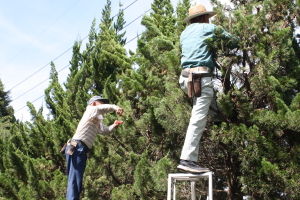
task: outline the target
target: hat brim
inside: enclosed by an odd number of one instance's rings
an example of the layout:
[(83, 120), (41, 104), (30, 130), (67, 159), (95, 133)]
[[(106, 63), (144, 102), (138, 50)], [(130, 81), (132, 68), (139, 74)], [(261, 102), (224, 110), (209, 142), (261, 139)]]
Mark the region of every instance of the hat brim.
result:
[(208, 14), (209, 16), (209, 18), (215, 15), (216, 15), (217, 12), (213, 11), (206, 11), (208, 12), (204, 12), (196, 13), (190, 16), (186, 17), (183, 21), (183, 22), (188, 23), (190, 23), (190, 20), (193, 18), (203, 15)]
[(101, 101), (105, 104), (109, 104), (109, 99), (98, 99), (95, 101)]
[(109, 104), (109, 99), (97, 98), (95, 99), (91, 99), (88, 103), (88, 105), (90, 105), (94, 102), (97, 101), (101, 101), (105, 104)]

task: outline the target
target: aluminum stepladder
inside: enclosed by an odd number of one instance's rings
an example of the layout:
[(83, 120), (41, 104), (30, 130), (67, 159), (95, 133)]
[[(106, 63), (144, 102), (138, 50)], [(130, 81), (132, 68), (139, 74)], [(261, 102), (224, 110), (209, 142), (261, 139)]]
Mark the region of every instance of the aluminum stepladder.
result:
[(179, 173), (169, 174), (168, 177), (168, 187), (167, 200), (171, 200), (172, 198), (172, 186), (173, 188), (173, 200), (176, 200), (176, 182), (177, 180), (180, 181), (182, 180), (191, 182), (191, 192), (192, 200), (196, 200), (196, 188), (195, 190), (196, 181), (202, 178), (203, 179), (208, 179), (208, 183), (207, 200), (213, 200), (212, 177), (212, 172), (210, 171), (211, 172), (197, 173)]

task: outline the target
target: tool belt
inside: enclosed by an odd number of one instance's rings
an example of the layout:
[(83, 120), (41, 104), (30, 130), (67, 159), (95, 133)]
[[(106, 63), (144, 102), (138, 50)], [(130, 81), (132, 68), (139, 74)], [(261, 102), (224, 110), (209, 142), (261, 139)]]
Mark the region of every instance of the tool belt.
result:
[(70, 155), (72, 155), (74, 153), (75, 149), (75, 146), (76, 148), (77, 144), (80, 144), (84, 146), (84, 148), (85, 146), (88, 152), (89, 149), (85, 143), (81, 141), (77, 140), (69, 139), (64, 145), (60, 151), (63, 154), (65, 154), (65, 150), (67, 146), (69, 146), (68, 151), (66, 153)]
[(211, 73), (211, 69), (207, 67), (203, 66), (199, 66), (191, 68), (186, 68), (181, 71), (185, 71), (190, 73), (198, 71), (204, 71), (208, 73)]
[(191, 98), (196, 97), (200, 97), (201, 95), (201, 79), (204, 77), (210, 77), (213, 75), (210, 73), (201, 73), (197, 72), (200, 71), (210, 71), (208, 70), (203, 70), (199, 69), (201, 67), (197, 67), (198, 69), (198, 70), (196, 73), (196, 71), (197, 69), (192, 68), (188, 70), (182, 70), (181, 75), (188, 77), (188, 97)]

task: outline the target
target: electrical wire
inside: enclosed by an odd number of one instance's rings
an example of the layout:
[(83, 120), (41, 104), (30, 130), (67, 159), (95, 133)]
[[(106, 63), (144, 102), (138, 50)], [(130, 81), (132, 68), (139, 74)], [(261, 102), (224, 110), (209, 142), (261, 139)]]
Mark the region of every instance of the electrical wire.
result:
[[(32, 74), (16, 85), (12, 87), (9, 91), (10, 91), (21, 84), (22, 83), (29, 79), (30, 78), (34, 75), (36, 74), (43, 69), (48, 66), (51, 62), (48, 63), (44, 66)], [(53, 58), (52, 62), (56, 60), (63, 55), (72, 49), (74, 47), (71, 47), (64, 52), (54, 59)], [(136, 2), (139, 0), (136, 0), (134, 1), (126, 7), (123, 9), (122, 9), (123, 11), (130, 7), (131, 6)], [(81, 40), (79, 41), (81, 41), (85, 40), (88, 36), (88, 35)], [(115, 14), (117, 15), (113, 16), (113, 18), (117, 16), (119, 14)], [(95, 29), (97, 30), (100, 28)], [(74, 3), (73, 7), (75, 5)], [(79, 0), (76, 2), (77, 3)], [(49, 28), (51, 25), (48, 27)]]
[[(26, 94), (32, 90), (46, 81), (50, 79), (48, 78), (46, 79), (33, 87), (25, 92), (14, 99), (11, 101), (14, 101), (21, 97), (22, 96)], [(131, 42), (135, 39), (141, 35), (140, 33), (139, 35), (138, 35), (127, 42), (126, 43), (125, 45)], [(59, 73), (60, 72), (67, 67), (71, 65), (69, 64), (63, 68), (62, 69), (57, 72)]]
[[(39, 97), (31, 102), (29, 103), (32, 103), (41, 98), (45, 96), (46, 95), (43, 95)], [(28, 106), (26, 105), (16, 111), (13, 113), (15, 113), (21, 110), (26, 107)]]
[[(30, 78), (34, 75), (38, 73), (40, 71), (46, 67), (50, 64), (52, 63), (50, 62), (44, 66), (37, 71), (32, 74), (28, 77), (13, 87), (8, 91), (10, 91), (21, 84), (22, 83), (29, 79)], [(71, 48), (70, 48), (64, 52), (54, 59), (53, 58), (52, 62), (56, 60), (67, 52), (73, 48), (72, 46)]]
[[(48, 79), (50, 78), (46, 79), (40, 83), (29, 90), (16, 98), (16, 99), (13, 100), (15, 100), (29, 92), (30, 91), (39, 85), (43, 83), (48, 80), (50, 80)], [(58, 73), (65, 69), (66, 68), (72, 64), (68, 64), (68, 65), (58, 71)], [(32, 103), (41, 98), (45, 96), (46, 95), (42, 95), (42, 96), (36, 99), (31, 102)], [(26, 105), (16, 111), (14, 113), (18, 112), (18, 111), (23, 109), (24, 108), (28, 106)]]
[[(125, 26), (124, 25), (123, 29), (130, 25), (131, 24), (144, 15), (145, 14), (143, 14), (139, 16), (135, 19), (129, 23)], [(150, 9), (145, 12), (147, 13), (151, 10), (153, 9), (151, 7)]]
[[(30, 78), (44, 68), (50, 64), (49, 62), (48, 64), (43, 67), (28, 77), (18, 84), (12, 88), (9, 90), (11, 90), (19, 85), (25, 81)], [(19, 98), (24, 95), (30, 91), (43, 83), (48, 80), (49, 80), (49, 78), (36, 85), (24, 93), (14, 99), (13, 101)], [(125, 26), (122, 30), (126, 27), (128, 26), (138, 19), (142, 16), (143, 16), (143, 14), (141, 15), (135, 19)], [(60, 55), (53, 60), (52, 62), (59, 58), (60, 57), (68, 51), (72, 49), (72, 47), (70, 48)], [(127, 44), (138, 37), (140, 34), (139, 35), (132, 39), (125, 44)], [(87, 36), (81, 40), (80, 41), (86, 40), (85, 39), (89, 36)], [(152, 9), (150, 9), (146, 12), (148, 12)], [(65, 68), (70, 65), (70, 64), (65, 67)]]
[(26, 49), (37, 39), (44, 33), (54, 24), (61, 18), (73, 7), (79, 2), (79, 0), (77, 1), (58, 18), (50, 25), (42, 32), (33, 40), (26, 46), (20, 51), (12, 58), (5, 64), (1, 67), (0, 68), (1, 69), (7, 65), (13, 60), (22, 52)]
[(140, 33), (138, 36), (137, 34), (137, 36), (133, 38), (129, 41), (125, 44), (127, 44), (135, 39), (141, 35)]
[[(22, 96), (26, 94), (30, 91), (32, 90), (46, 81), (50, 79), (48, 78), (46, 79), (33, 87), (25, 92), (14, 99), (11, 101), (14, 101), (21, 97)], [(44, 68), (50, 64), (49, 62), (48, 64), (43, 67), (39, 70), (37, 71), (26, 79), (21, 82), (12, 88), (12, 89), (16, 87), (31, 77)], [(128, 26), (138, 19), (142, 16), (145, 14), (143, 14), (141, 15), (129, 23), (125, 26), (124, 27), (122, 30), (126, 27)], [(65, 53), (71, 49), (72, 49), (72, 47), (70, 48), (66, 51), (54, 59), (52, 62), (59, 58), (60, 57)], [(137, 38), (137, 37), (141, 35), (140, 33), (139, 35), (133, 38), (125, 44), (125, 45)], [(69, 66), (70, 66), (70, 64), (68, 65), (59, 71), (58, 72), (62, 71), (64, 69)], [(85, 39), (89, 36), (87, 36), (81, 40), (80, 41), (86, 40)], [(153, 9), (149, 9), (146, 13), (150, 11), (151, 10)]]
[[(126, 10), (128, 8), (136, 2), (139, 0), (136, 0), (123, 9), (121, 10)], [(118, 14), (117, 13), (117, 15), (118, 15)]]
[[(30, 91), (43, 83), (48, 80), (50, 79), (48, 78), (27, 91), (13, 100), (13, 101), (19, 98), (24, 95)], [(43, 67), (33, 74), (12, 88), (12, 89), (24, 82), (24, 81), (28, 79), (38, 72), (42, 69), (49, 65), (51, 63), (49, 63)], [(142, 15), (141, 15), (129, 23), (125, 26), (124, 26), (122, 30), (144, 15), (143, 13)], [(63, 53), (61, 54), (53, 60), (53, 61), (57, 59), (67, 52), (68, 51), (74, 47), (71, 47)], [(131, 42), (135, 39), (141, 35), (140, 33), (139, 35), (138, 35), (127, 42), (126, 41), (125, 45)], [(41, 98), (45, 96), (46, 95), (42, 95), (42, 96), (38, 98), (31, 102), (32, 103)], [(124, 9), (123, 10), (127, 9), (130, 6), (138, 0), (136, 0), (133, 2), (128, 6)], [(63, 68), (62, 69), (58, 71), (58, 73), (69, 66), (71, 65), (69, 64)], [(15, 113), (21, 110), (27, 106), (27, 105), (21, 108), (16, 111), (15, 112)], [(86, 37), (81, 40), (82, 41), (88, 37), (87, 35)], [(150, 11), (151, 9), (150, 9), (146, 11), (146, 13)], [(114, 17), (118, 15), (118, 14), (114, 16)]]
[[(49, 80), (49, 78), (45, 80), (40, 83), (32, 88), (26, 92), (19, 96), (15, 99), (13, 101), (24, 95), (39, 85), (48, 80)], [(125, 44), (125, 45), (131, 42), (135, 39), (141, 35), (140, 33), (138, 36), (137, 34), (137, 36), (133, 38)], [(28, 106), (26, 105), (19, 109), (14, 112), (15, 113), (21, 110), (26, 107)], [(42, 96), (36, 99), (31, 102), (32, 103), (41, 98), (45, 96), (46, 95), (42, 95)], [(60, 72), (67, 67), (71, 65), (70, 64), (66, 66), (57, 72)]]
[[(15, 101), (16, 100), (27, 93), (32, 90), (46, 81), (50, 79), (48, 78), (46, 79), (33, 87), (22, 94), (11, 101)], [(71, 65), (69, 64), (63, 68), (62, 69), (57, 72), (59, 73), (60, 72), (67, 67)]]

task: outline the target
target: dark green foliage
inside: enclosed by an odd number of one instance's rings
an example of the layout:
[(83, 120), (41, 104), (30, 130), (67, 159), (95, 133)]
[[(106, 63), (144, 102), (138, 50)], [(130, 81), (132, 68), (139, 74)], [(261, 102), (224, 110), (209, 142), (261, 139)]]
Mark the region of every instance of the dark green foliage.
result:
[[(219, 95), (218, 101), (221, 109), (220, 113), (225, 122), (221, 127), (213, 127), (212, 132), (214, 140), (218, 141), (216, 148), (221, 152), (216, 158), (223, 160), (227, 166), (224, 171), (220, 170), (218, 175), (227, 177), (228, 181), (223, 184), (229, 188), (229, 199), (241, 199), (243, 195), (248, 195), (255, 199), (297, 199), (300, 195), (295, 188), (299, 181), (299, 171), (296, 166), (300, 164), (295, 158), (299, 144), (299, 128), (295, 123), (299, 110), (292, 109), (297, 101), (299, 82), (299, 60), (295, 47), (293, 47), (294, 29), (298, 25), (294, 20), (300, 9), (290, 1), (270, 1), (233, 1), (233, 7), (224, 7), (216, 2), (218, 14), (214, 21), (240, 38), (240, 49), (233, 51), (223, 50), (218, 52), (216, 58), (222, 73), (221, 81), (224, 85), (224, 94)], [(232, 74), (230, 82), (227, 75)], [(233, 67), (236, 63), (239, 67)]]
[[(121, 45), (125, 45), (126, 41), (126, 37), (125, 39), (124, 37), (126, 33), (127, 32), (125, 32), (118, 34), (121, 30), (122, 31), (126, 22), (124, 20), (124, 11), (121, 9), (120, 9), (117, 19), (116, 23), (114, 23), (114, 28), (116, 32), (117, 36), (117, 39)], [(123, 4), (120, 4), (120, 8), (122, 5)]]
[[(167, 181), (167, 174), (177, 172), (175, 167), (178, 163), (191, 111), (190, 102), (177, 83), (180, 72), (180, 50), (179, 37), (186, 25), (182, 21), (188, 14), (189, 0), (178, 2), (176, 13), (169, 0), (153, 0), (152, 13), (143, 17), (142, 22), (146, 29), (139, 39), (137, 51), (129, 57), (124, 47), (126, 40), (123, 29), (125, 23), (122, 9), (116, 19), (111, 18), (111, 1), (108, 0), (102, 14), (99, 31), (96, 31), (96, 20), (93, 21), (85, 50), (81, 50), (81, 42), (75, 42), (67, 80), (64, 85), (60, 85), (54, 63), (51, 63), (50, 82), (45, 91), (45, 99), (49, 113), (47, 117), (43, 116), (44, 107), (37, 110), (28, 102), (32, 118), (31, 122), (12, 124), (10, 120), (13, 113), (9, 105), (10, 100), (1, 83), (0, 92), (1, 113), (0, 120), (1, 135), (0, 140), (0, 199), (65, 199), (67, 180), (65, 173), (65, 157), (58, 152), (62, 145), (73, 135), (86, 107), (87, 102), (92, 95), (102, 95), (126, 110), (123, 118), (113, 113), (105, 115), (104, 124), (109, 125), (117, 119), (125, 122), (110, 136), (98, 136), (90, 152), (84, 177), (82, 199), (148, 199), (166, 199)], [(214, 173), (214, 199), (242, 199), (247, 196), (252, 199), (299, 199), (299, 164), (300, 99), (299, 90), (299, 44), (294, 35), (295, 28), (299, 25), (299, 2), (270, 0), (266, 1), (235, 1), (232, 7), (224, 6), (216, 1), (212, 1), (218, 14), (212, 22), (239, 37), (239, 48), (230, 50), (225, 46), (230, 46), (231, 40), (222, 38), (217, 42), (207, 41), (215, 53), (216, 68), (221, 71), (217, 77), (222, 84), (223, 92), (217, 94), (218, 109), (217, 114), (222, 121), (221, 125), (215, 125), (213, 121), (209, 121), (201, 141), (199, 162), (202, 166), (211, 168)], [(177, 187), (181, 190), (177, 194), (179, 199), (189, 199), (189, 184), (185, 182)], [(205, 199), (207, 182), (197, 183), (199, 192)], [(137, 69), (132, 68), (133, 64), (139, 65)], [(218, 29), (215, 34), (217, 38), (220, 34)]]
[(13, 114), (13, 110), (11, 106), (9, 106), (9, 104), (11, 101), (9, 95), (10, 92), (8, 91), (4, 91), (4, 86), (1, 80), (0, 81), (0, 117), (3, 117), (8, 116)]
[(3, 86), (1, 79), (0, 82), (0, 132), (3, 138), (8, 138), (10, 135), (9, 131), (12, 124), (12, 123), (16, 121), (14, 116), (14, 112), (13, 108), (9, 105), (11, 101), (10, 97), (9, 96), (10, 91), (4, 91), (4, 84)]

